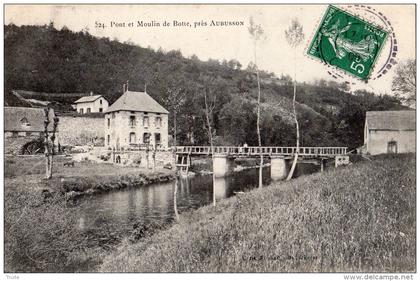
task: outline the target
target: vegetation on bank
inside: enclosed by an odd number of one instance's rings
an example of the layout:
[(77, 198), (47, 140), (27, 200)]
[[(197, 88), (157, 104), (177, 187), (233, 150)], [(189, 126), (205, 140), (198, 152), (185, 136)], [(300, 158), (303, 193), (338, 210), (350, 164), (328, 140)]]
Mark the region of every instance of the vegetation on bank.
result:
[(354, 165), (298, 178), (289, 182), (280, 182), (263, 189), (259, 189), (219, 202), (216, 207), (207, 206), (193, 212), (181, 214), (181, 221), (168, 229), (134, 244), (127, 242), (115, 253), (108, 255), (99, 271), (132, 272), (323, 272), (392, 272), (415, 271), (415, 206), (416, 201), (415, 178), (415, 155), (409, 154), (380, 156), (371, 161), (359, 162)]
[[(169, 118), (170, 136), (174, 131), (174, 117), (177, 124), (177, 139), (179, 143), (195, 145), (208, 145), (209, 141), (205, 129), (205, 114), (204, 92), (208, 91), (208, 100), (215, 101), (215, 109), (211, 115), (216, 133), (215, 144), (224, 145), (257, 145), (256, 122), (257, 84), (254, 65), (242, 66), (237, 60), (223, 61), (212, 59), (201, 61), (196, 56), (184, 57), (180, 51), (155, 50), (104, 38), (96, 38), (86, 31), (74, 32), (65, 27), (58, 31), (52, 23), (47, 26), (18, 26), (11, 24), (4, 26), (5, 42), (5, 103), (10, 106), (23, 104), (10, 94), (11, 90), (27, 90), (19, 93), (25, 98), (50, 101), (55, 110), (59, 112), (72, 110), (70, 105), (83, 93), (93, 92), (105, 96), (111, 103), (120, 97), (123, 83), (130, 80), (130, 90), (142, 91), (147, 83), (147, 92), (162, 105), (170, 111)], [(320, 80), (314, 83), (298, 83), (296, 89), (297, 115), (300, 126), (302, 146), (348, 146), (352, 149), (363, 144), (363, 128), (366, 110), (399, 110), (404, 108), (398, 98), (365, 91), (349, 92), (349, 84)], [(259, 75), (261, 79), (261, 137), (262, 145), (293, 146), (296, 140), (292, 110), (293, 85), (291, 76), (285, 74), (277, 75), (260, 70)], [(178, 99), (186, 98), (180, 104), (175, 117), (174, 112), (176, 102), (170, 98), (173, 92)]]
[[(43, 155), (27, 157), (5, 157), (5, 188), (4, 192), (5, 204), (4, 212), (5, 216), (5, 272), (81, 272), (92, 271), (100, 264), (107, 251), (121, 242), (122, 235), (108, 230), (113, 228), (102, 224), (100, 229), (84, 229), (79, 227), (80, 216), (76, 211), (81, 208), (80, 204), (88, 204), (89, 200), (75, 202), (68, 199), (77, 195), (96, 193), (133, 186), (147, 185), (155, 182), (171, 180), (174, 176), (171, 170), (161, 169), (154, 171), (133, 167), (122, 167), (106, 164), (86, 162), (76, 162), (74, 167), (64, 167), (63, 165), (67, 160), (63, 157), (54, 157), (54, 177), (50, 180), (45, 180), (45, 160)], [(130, 233), (126, 235), (134, 240), (145, 235), (157, 228), (140, 224)]]
[(38, 156), (24, 157), (6, 157), (5, 162), (5, 193), (14, 192), (18, 189), (23, 190), (41, 191), (46, 189), (50, 192), (61, 192), (71, 196), (97, 193), (119, 189), (131, 186), (145, 186), (153, 183), (170, 181), (174, 179), (174, 171), (160, 168), (154, 171), (150, 169), (136, 167), (118, 166), (112, 164), (102, 163), (96, 163), (88, 161), (79, 162), (75, 162), (74, 167), (65, 167), (64, 164), (70, 160), (64, 157), (54, 157), (53, 178), (49, 180), (45, 180), (45, 159), (43, 155)]

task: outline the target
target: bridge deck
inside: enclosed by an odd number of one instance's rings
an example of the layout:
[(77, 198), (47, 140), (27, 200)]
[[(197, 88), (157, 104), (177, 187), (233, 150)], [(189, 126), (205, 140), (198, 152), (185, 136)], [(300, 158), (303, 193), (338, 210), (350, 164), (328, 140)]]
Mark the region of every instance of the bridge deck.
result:
[[(296, 147), (240, 147), (218, 146), (213, 147), (214, 153), (219, 155), (238, 156), (244, 156), (246, 155), (255, 156), (260, 154), (260, 149), (264, 156), (290, 156), (294, 155), (296, 151)], [(347, 147), (299, 147), (298, 154), (302, 156), (311, 156), (315, 157), (320, 156), (332, 157), (338, 155), (343, 155), (347, 154)], [(203, 155), (209, 155), (213, 154), (210, 146), (176, 146), (176, 154)]]

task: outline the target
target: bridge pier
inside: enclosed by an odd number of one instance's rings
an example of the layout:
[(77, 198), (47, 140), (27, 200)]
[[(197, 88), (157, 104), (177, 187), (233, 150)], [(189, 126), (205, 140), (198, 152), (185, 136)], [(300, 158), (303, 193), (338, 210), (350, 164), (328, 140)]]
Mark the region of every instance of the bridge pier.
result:
[(215, 177), (223, 177), (233, 172), (234, 164), (234, 160), (226, 155), (215, 154), (213, 157), (213, 172)]
[(271, 178), (273, 181), (282, 180), (286, 178), (287, 176), (287, 172), (286, 159), (283, 158), (285, 157), (277, 156), (272, 156), (271, 159), (271, 167), (270, 165), (271, 173)]

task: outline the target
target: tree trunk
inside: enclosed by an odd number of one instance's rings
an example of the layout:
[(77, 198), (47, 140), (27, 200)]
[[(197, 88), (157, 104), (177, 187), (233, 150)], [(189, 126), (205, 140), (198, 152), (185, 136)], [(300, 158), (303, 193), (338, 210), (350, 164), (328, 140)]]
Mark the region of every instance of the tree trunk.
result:
[(48, 153), (45, 155), (46, 159), (46, 179), (50, 179), (51, 178), (50, 169), (50, 155), (49, 157)]
[(289, 181), (292, 177), (294, 173), (297, 163), (299, 151), (300, 136), (299, 131), (299, 125), (297, 117), (296, 108), (296, 52), (295, 50), (294, 59), (295, 68), (294, 73), (294, 83), (293, 106), (293, 110), (295, 123), (296, 129), (296, 150), (294, 154), (294, 158), (291, 169), (285, 181)]
[(257, 58), (256, 43), (255, 41), (254, 48), (254, 58), (256, 70), (257, 80), (258, 95), (257, 110), (257, 131), (259, 150), (260, 155), (259, 176), (259, 183), (258, 188), (262, 188), (263, 183), (262, 179), (263, 165), (263, 156), (261, 146), (262, 146), (260, 128), (260, 113), (261, 109), (260, 108), (261, 92), (260, 83), (259, 72), (257, 64)]
[(173, 142), (174, 148), (176, 147), (177, 143), (177, 131), (176, 116), (176, 111), (174, 111), (174, 137)]
[[(50, 179), (51, 178), (50, 171), (50, 157), (48, 141), (48, 132), (49, 131), (45, 130), (44, 135), (44, 151), (46, 162), (46, 179)], [(47, 125), (48, 127), (48, 124)]]
[(49, 157), (48, 163), (49, 162), (48, 174), (47, 179), (51, 179), (52, 178), (53, 160), (53, 155), (51, 154), (47, 157)]
[(176, 163), (177, 165), (176, 150), (176, 111), (174, 108), (174, 126), (173, 143), (173, 148), (172, 146), (173, 152), (173, 160), (175, 172), (177, 170)]
[(178, 178), (178, 173), (177, 173), (175, 178), (175, 182), (174, 197), (174, 203), (173, 201), (174, 207), (175, 219), (178, 223), (179, 219), (179, 214), (177, 208), (177, 197), (178, 183), (179, 179)]
[[(211, 151), (213, 164), (214, 162), (214, 152), (213, 139), (212, 128), (210, 120), (210, 112), (207, 100), (207, 89), (205, 89), (205, 91), (204, 96), (205, 100), (206, 120), (208, 129), (208, 133), (209, 137)], [(216, 206), (215, 187), (215, 183), (214, 166), (213, 168), (213, 206)]]

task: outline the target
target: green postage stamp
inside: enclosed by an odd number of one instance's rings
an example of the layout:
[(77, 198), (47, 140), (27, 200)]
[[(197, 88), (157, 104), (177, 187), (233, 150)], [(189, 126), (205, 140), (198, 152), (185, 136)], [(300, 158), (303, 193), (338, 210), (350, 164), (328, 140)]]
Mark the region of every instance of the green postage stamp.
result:
[(338, 8), (330, 5), (327, 10), (311, 43), (308, 50), (308, 54), (330, 65), (335, 66), (363, 80), (367, 80), (381, 49), (385, 43), (389, 33), (369, 23)]

